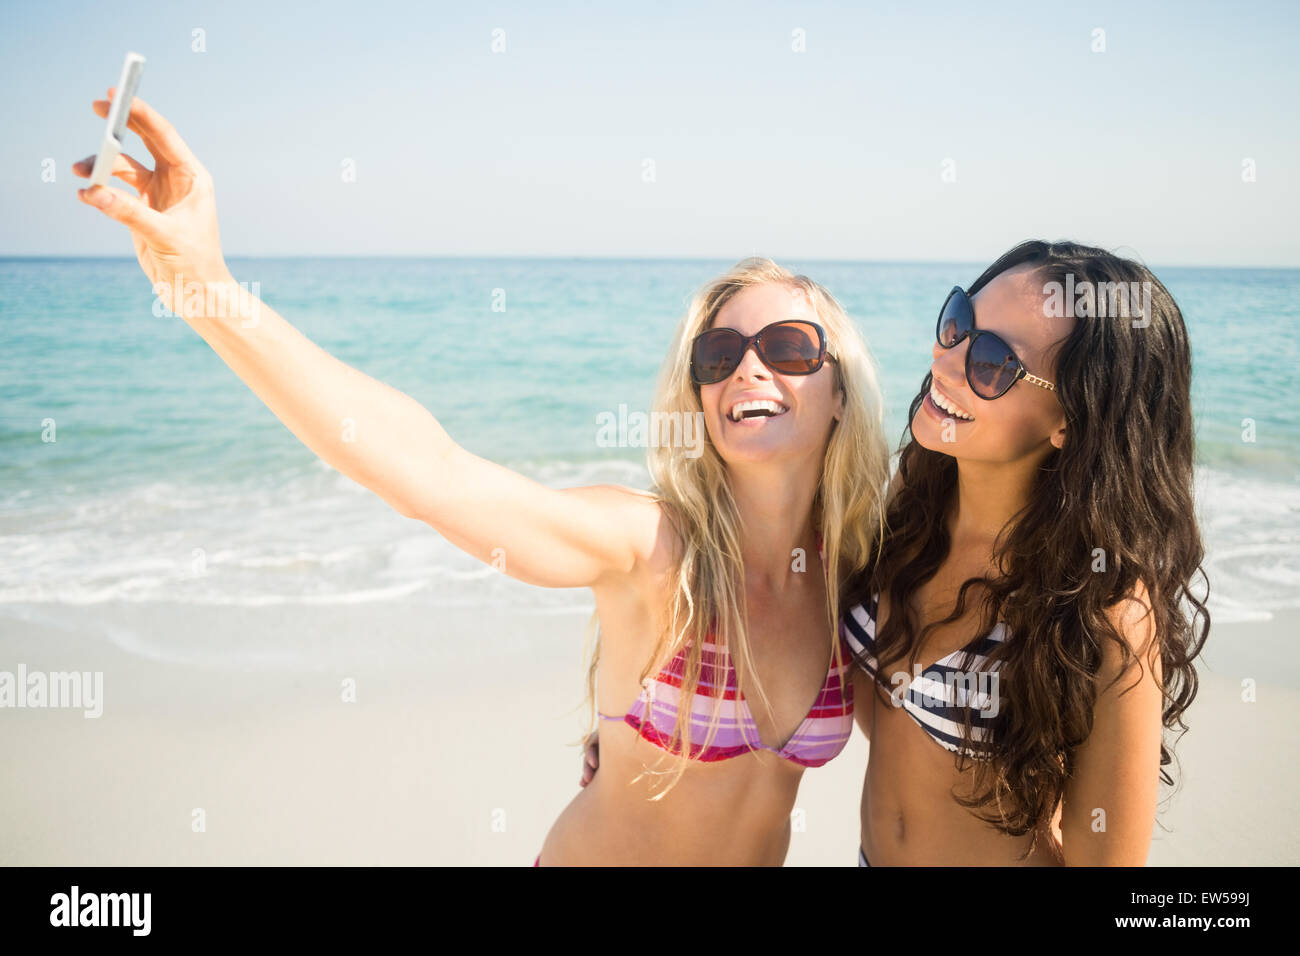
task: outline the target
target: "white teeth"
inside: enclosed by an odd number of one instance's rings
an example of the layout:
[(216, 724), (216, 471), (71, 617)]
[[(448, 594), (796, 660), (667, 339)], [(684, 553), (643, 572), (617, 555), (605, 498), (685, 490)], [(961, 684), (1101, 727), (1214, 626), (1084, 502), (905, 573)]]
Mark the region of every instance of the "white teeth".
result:
[(965, 420), (974, 420), (973, 416), (966, 413), (961, 410), (949, 400), (942, 395), (932, 382), (929, 394), (932, 401), (936, 406), (958, 418)]
[(785, 413), (789, 409), (773, 400), (752, 400), (737, 403), (730, 409), (729, 416), (733, 421), (739, 421), (744, 412), (755, 409), (767, 410), (774, 416)]

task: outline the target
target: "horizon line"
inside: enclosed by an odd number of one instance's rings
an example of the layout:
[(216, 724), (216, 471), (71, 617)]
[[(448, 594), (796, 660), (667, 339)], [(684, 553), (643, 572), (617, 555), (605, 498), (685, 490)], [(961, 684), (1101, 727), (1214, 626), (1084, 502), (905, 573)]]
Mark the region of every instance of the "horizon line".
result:
[[(505, 254), (329, 254), (296, 253), (271, 255), (249, 254), (231, 254), (229, 260), (342, 260), (375, 261), (409, 260), (482, 261), (629, 262), (684, 263), (699, 262), (704, 263), (735, 262), (740, 260), (722, 256), (653, 256)], [(779, 257), (767, 256), (777, 262), (800, 261), (815, 263), (852, 265), (946, 265), (975, 266), (988, 265), (983, 259), (891, 259), (785, 256)], [(19, 253), (0, 252), (0, 261), (23, 260), (37, 260), (138, 261), (132, 255)], [(1298, 271), (1300, 265), (1238, 265), (1195, 263), (1166, 263), (1155, 266), (1137, 257), (1136, 261), (1150, 268), (1160, 268), (1253, 271)]]

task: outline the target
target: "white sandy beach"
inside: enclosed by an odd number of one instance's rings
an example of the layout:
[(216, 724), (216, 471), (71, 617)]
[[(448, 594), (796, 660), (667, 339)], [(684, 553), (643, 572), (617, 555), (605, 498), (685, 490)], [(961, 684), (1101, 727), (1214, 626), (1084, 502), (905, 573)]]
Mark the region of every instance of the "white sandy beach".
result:
[[(8, 606), (0, 617), (0, 670), (103, 671), (103, 715), (95, 720), (69, 709), (4, 709), (0, 737), (0, 864), (71, 865), (266, 864), (409, 864), (530, 865), (554, 817), (577, 791), (580, 752), (571, 744), (583, 731), (581, 651), (585, 614), (429, 608), (389, 602), (354, 606), (241, 608), (154, 604)], [(1297, 674), (1277, 670), (1300, 617), (1291, 613), (1266, 622), (1215, 626), (1201, 690), (1177, 753), (1182, 764), (1182, 789), (1165, 803), (1150, 855), (1150, 864), (1300, 864), (1300, 828), (1292, 813), (1297, 774), (1286, 738), (1300, 717)], [(788, 865), (855, 865), (858, 799), (868, 749), (859, 735), (835, 762), (806, 774), (798, 803), (806, 827), (793, 838)], [(1241, 702), (1242, 678), (1257, 680), (1257, 702)], [(356, 680), (356, 703), (341, 702), (343, 680)], [(205, 833), (191, 828), (195, 807), (206, 814)]]

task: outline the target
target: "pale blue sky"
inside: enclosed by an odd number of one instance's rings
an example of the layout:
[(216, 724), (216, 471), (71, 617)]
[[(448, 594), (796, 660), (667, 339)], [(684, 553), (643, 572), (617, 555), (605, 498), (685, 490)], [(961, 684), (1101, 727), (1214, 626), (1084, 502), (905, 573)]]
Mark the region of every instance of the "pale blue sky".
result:
[[(76, 201), (69, 164), (95, 150), (103, 127), (88, 105), (115, 81), (128, 48), (148, 58), (139, 94), (169, 117), (215, 176), (223, 243), (228, 255), (487, 255), (828, 258), (987, 261), (1021, 238), (1072, 238), (1136, 254), (1151, 264), (1300, 266), (1299, 14), (1295, 4), (1096, 3), (1004, 4), (642, 3), (602, 10), (579, 4), (466, 3), (15, 3), (0, 0), (0, 79), (7, 96), (0, 153), (0, 254), (130, 255), (123, 230)], [(41, 182), (41, 163), (57, 160), (57, 182)], [(193, 29), (206, 31), (206, 53), (191, 52)], [(1242, 159), (1255, 161), (1257, 182), (1242, 183)], [(493, 28), (505, 30), (506, 52), (491, 52)], [(794, 29), (806, 32), (806, 53), (791, 52)], [(342, 182), (343, 160), (355, 160), (356, 183)], [(1097, 27), (1105, 29), (1105, 53), (1091, 52)], [(654, 160), (654, 183), (643, 181), (644, 160)], [(943, 182), (944, 160), (952, 160), (956, 182)], [(127, 151), (147, 158), (133, 133)]]

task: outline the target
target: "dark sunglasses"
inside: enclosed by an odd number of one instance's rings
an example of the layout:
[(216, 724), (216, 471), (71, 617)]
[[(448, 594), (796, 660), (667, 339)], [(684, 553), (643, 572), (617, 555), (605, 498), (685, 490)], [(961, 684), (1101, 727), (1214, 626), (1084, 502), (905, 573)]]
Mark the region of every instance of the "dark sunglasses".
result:
[(970, 342), (965, 361), (965, 372), (968, 383), (976, 395), (987, 400), (997, 399), (1006, 393), (1018, 380), (1023, 379), (1048, 390), (1054, 390), (1054, 384), (1029, 373), (1009, 345), (994, 333), (976, 329), (973, 304), (962, 287), (954, 287), (945, 301), (937, 322), (936, 337), (939, 345), (946, 349), (952, 348), (968, 337)]
[(798, 320), (788, 320), (769, 324), (750, 337), (730, 328), (715, 328), (700, 333), (692, 342), (690, 371), (692, 380), (697, 385), (715, 384), (731, 376), (752, 344), (761, 361), (770, 369), (784, 375), (808, 375), (817, 372), (826, 360), (835, 361), (827, 352), (825, 331), (817, 323)]

